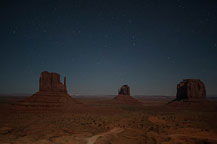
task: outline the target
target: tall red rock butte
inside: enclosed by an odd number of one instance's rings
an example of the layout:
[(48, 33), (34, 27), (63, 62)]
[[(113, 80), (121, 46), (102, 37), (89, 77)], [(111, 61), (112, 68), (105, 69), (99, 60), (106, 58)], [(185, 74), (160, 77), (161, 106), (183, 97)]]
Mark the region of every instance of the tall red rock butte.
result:
[(60, 81), (60, 75), (56, 73), (50, 72), (52, 73), (50, 73), (46, 71), (45, 71), (41, 73), (39, 83), (39, 91), (41, 92), (45, 91), (46, 92), (58, 92), (67, 93), (66, 86), (66, 77), (64, 77), (64, 83), (63, 85)]
[(177, 89), (176, 100), (181, 100), (185, 99), (192, 100), (190, 99), (197, 100), (201, 100), (206, 98), (206, 91), (204, 83), (201, 80), (197, 79), (185, 79), (177, 85)]
[(130, 97), (130, 87), (127, 85), (123, 85), (118, 91), (118, 95), (129, 95)]
[(68, 95), (66, 87), (66, 77), (64, 77), (64, 85), (60, 80), (60, 75), (58, 74), (57, 73), (44, 71), (44, 72), (41, 73), (39, 81), (39, 91), (34, 94), (30, 97), (23, 101), (19, 103), (20, 105), (33, 106), (49, 106), (62, 106), (68, 104), (78, 103), (77, 101), (73, 99), (70, 95)]
[(139, 104), (140, 102), (131, 96), (130, 95), (130, 87), (127, 85), (123, 85), (118, 91), (118, 95), (114, 97), (114, 99), (116, 103), (125, 104)]

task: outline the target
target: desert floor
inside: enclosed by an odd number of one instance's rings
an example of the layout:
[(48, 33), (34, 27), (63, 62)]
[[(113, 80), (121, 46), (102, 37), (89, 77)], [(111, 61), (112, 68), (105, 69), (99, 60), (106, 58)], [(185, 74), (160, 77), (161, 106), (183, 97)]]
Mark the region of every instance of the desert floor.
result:
[(83, 103), (64, 108), (59, 109), (47, 109), (43, 108), (39, 109), (33, 108), (16, 108), (10, 103), (15, 99), (10, 97), (0, 97), (0, 143), (3, 144), (217, 144), (217, 116), (216, 101), (210, 101), (209, 104), (196, 106), (174, 106), (167, 105), (167, 102), (171, 100), (170, 98), (139, 98), (143, 105), (132, 105), (116, 104), (112, 103), (110, 99), (96, 98), (77, 98), (78, 101)]

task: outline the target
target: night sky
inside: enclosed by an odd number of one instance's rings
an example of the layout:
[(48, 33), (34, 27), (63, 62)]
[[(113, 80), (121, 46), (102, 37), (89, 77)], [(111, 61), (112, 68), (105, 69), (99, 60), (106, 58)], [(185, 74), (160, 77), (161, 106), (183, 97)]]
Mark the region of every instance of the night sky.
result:
[(13, 1), (9, 0), (0, 2), (0, 64), (0, 93), (35, 93), (38, 89), (40, 72), (45, 71), (56, 72), (61, 74), (63, 81), (63, 76), (67, 76), (67, 88), (70, 94), (82, 94), (89, 95), (101, 94), (105, 95), (116, 94), (119, 87), (124, 84), (128, 84), (131, 87), (132, 95), (175, 95), (177, 83), (186, 78), (196, 78), (200, 79), (206, 84), (207, 94), (217, 94), (217, 0), (102, 0), (19, 0)]

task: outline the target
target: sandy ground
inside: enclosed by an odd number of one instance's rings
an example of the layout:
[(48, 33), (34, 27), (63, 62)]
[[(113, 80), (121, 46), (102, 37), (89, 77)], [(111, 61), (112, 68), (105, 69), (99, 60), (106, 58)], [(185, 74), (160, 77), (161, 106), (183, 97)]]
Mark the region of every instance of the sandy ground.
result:
[(115, 135), (122, 132), (123, 130), (124, 132), (124, 129), (119, 127), (114, 127), (114, 128), (110, 130), (107, 132), (106, 132), (99, 134), (93, 136), (87, 139), (87, 144), (94, 144), (97, 140), (99, 137), (104, 137), (108, 135)]
[(121, 105), (111, 103), (110, 99), (97, 98), (93, 99), (83, 98), (78, 100), (84, 104), (74, 105), (60, 109), (53, 109), (24, 107), (18, 107), (12, 106), (9, 99), (8, 102), (4, 97), (4, 101), (0, 103), (0, 143), (3, 144), (124, 144), (183, 144), (217, 144), (217, 116), (216, 101), (199, 107), (176, 107), (166, 105), (170, 99), (146, 99), (139, 99), (144, 104), (140, 105)]

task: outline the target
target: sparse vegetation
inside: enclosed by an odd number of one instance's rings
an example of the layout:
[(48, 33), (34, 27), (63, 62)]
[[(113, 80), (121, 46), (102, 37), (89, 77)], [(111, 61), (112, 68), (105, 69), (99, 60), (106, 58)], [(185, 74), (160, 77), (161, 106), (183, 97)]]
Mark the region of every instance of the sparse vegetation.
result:
[[(27, 109), (18, 110), (10, 107), (6, 109), (1, 108), (0, 131), (0, 143), (15, 144), (41, 144), (39, 143), (48, 144), (66, 144), (77, 143), (86, 144), (88, 139), (95, 135), (99, 135), (99, 139), (96, 139), (95, 143), (98, 144), (107, 143), (118, 144), (122, 143), (131, 144), (141, 144), (145, 143), (150, 144), (154, 143), (158, 144), (162, 143), (167, 144), (176, 143), (188, 143), (192, 144), (201, 143), (217, 143), (217, 128), (214, 123), (217, 119), (215, 116), (217, 113), (214, 108), (207, 111), (199, 109), (190, 109), (169, 107), (161, 104), (166, 102), (163, 102), (158, 101), (159, 104), (154, 106), (147, 106), (144, 104), (143, 106), (113, 105), (109, 103), (99, 103), (96, 98), (95, 102), (92, 100), (88, 106), (88, 99), (84, 99), (88, 107), (81, 106), (59, 111), (47, 111), (41, 110), (35, 111)], [(120, 131), (113, 133), (113, 129), (118, 128)], [(153, 101), (149, 100), (149, 104)]]

